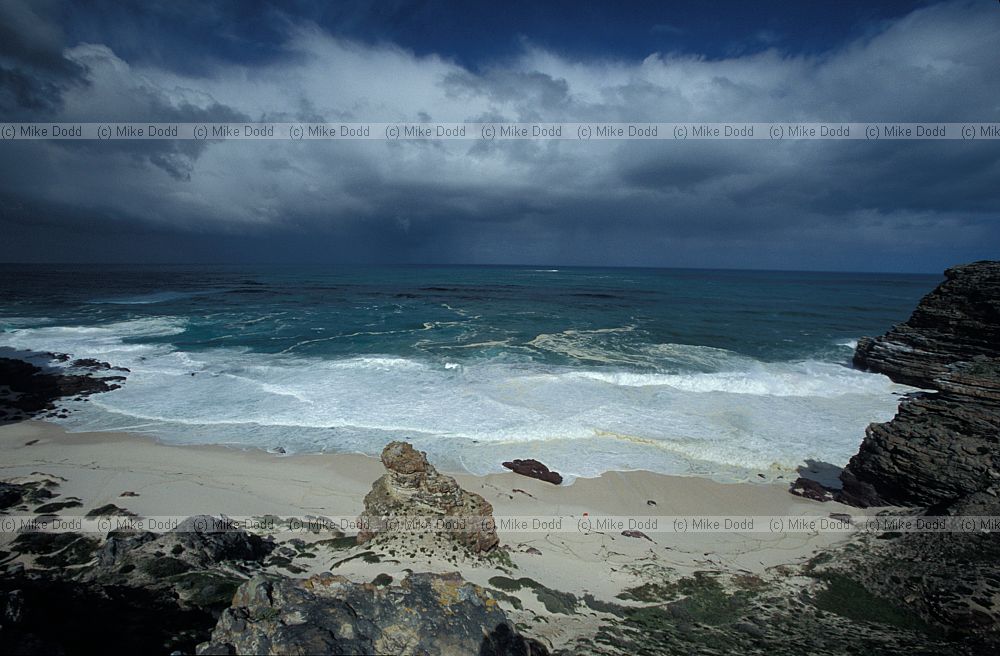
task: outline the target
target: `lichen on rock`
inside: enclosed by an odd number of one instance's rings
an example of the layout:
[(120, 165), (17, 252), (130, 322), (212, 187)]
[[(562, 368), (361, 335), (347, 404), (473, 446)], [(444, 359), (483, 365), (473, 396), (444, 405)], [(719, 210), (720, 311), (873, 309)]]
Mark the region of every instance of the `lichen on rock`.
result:
[[(414, 449), (408, 442), (393, 441), (384, 448), (380, 457), (388, 472), (376, 480), (364, 500), (364, 511), (359, 521), (363, 527), (358, 536), (359, 544), (379, 537), (385, 539), (402, 537), (414, 543), (436, 537), (461, 546), (473, 554), (485, 553), (494, 549), (499, 543), (493, 520), (493, 508), (482, 496), (462, 489), (452, 477), (440, 473), (428, 462), (425, 454)], [(426, 534), (420, 531), (421, 526), (426, 526)]]
[(480, 587), (465, 581), (456, 573), (444, 574), (418, 573), (409, 575), (398, 585), (376, 586), (371, 584), (353, 583), (344, 577), (326, 573), (304, 580), (258, 576), (243, 584), (236, 593), (232, 606), (224, 611), (209, 642), (198, 646), (198, 654), (299, 653), (330, 654), (437, 654), (458, 656), (468, 654), (540, 656), (549, 653), (541, 644), (518, 634), (490, 594)]

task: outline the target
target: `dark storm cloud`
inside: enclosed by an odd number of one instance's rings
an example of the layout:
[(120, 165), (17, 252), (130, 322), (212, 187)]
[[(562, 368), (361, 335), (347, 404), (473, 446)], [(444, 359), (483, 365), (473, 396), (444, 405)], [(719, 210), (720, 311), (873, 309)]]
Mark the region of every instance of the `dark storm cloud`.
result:
[[(42, 141), (0, 143), (0, 231), (9, 236), (0, 246), (0, 259), (90, 258), (139, 259), (368, 259), (458, 262), (552, 262), (600, 264), (938, 269), (956, 259), (987, 257), (1000, 251), (1000, 200), (993, 191), (1000, 169), (997, 142), (496, 142), (344, 142)], [(117, 24), (105, 22), (88, 33), (108, 37), (100, 42), (67, 42), (60, 16), (96, 21), (76, 6), (47, 14), (10, 3), (18, 38), (4, 41), (3, 65), (29, 81), (0, 85), (20, 113), (37, 97), (46, 121), (326, 121), (1000, 121), (1000, 76), (993, 47), (1000, 33), (1000, 10), (980, 3), (956, 2), (924, 8), (820, 54), (789, 54), (773, 49), (726, 57), (654, 53), (640, 60), (568, 56), (523, 39), (516, 55), (470, 67), (448, 57), (416, 53), (382, 40), (352, 40), (286, 10), (265, 7), (266, 27), (228, 14), (234, 7), (210, 4), (185, 27), (186, 4), (169, 7), (126, 6)], [(200, 42), (219, 21), (233, 24), (211, 44)], [(144, 53), (139, 46), (156, 18), (163, 26)], [(401, 3), (391, 15), (417, 11), (411, 3)]]
[(57, 5), (53, 2), (40, 1), (32, 3), (9, 0), (0, 4), (0, 111), (7, 120), (16, 119), (34, 113), (56, 109), (60, 105), (62, 92), (71, 85), (84, 83), (83, 68), (63, 56), (64, 43), (62, 29), (45, 15)]

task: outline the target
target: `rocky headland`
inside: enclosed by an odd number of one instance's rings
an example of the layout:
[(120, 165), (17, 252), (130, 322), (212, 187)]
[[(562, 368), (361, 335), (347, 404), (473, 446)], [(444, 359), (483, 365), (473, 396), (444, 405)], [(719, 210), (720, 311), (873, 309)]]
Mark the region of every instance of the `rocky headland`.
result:
[(865, 592), (897, 601), (922, 621), (952, 635), (965, 635), (995, 647), (1000, 639), (1000, 524), (991, 524), (989, 518), (1000, 516), (1000, 262), (982, 261), (948, 269), (945, 281), (922, 299), (910, 318), (880, 337), (860, 339), (853, 361), (856, 366), (926, 390), (904, 397), (893, 420), (869, 426), (860, 448), (841, 474), (842, 490), (823, 490), (822, 486), (797, 484), (792, 491), (820, 500), (834, 499), (858, 507), (897, 506), (884, 512), (911, 516), (929, 526), (943, 526), (945, 520), (956, 520), (961, 530), (884, 532), (857, 538), (854, 549), (831, 552), (826, 560), (829, 571), (854, 577)]
[(888, 375), (892, 380), (929, 390), (904, 399), (891, 422), (870, 425), (860, 449), (842, 473), (841, 500), (859, 506), (901, 505), (922, 507), (951, 504), (967, 496), (991, 489), (1000, 482), (1000, 262), (983, 261), (947, 269), (944, 282), (922, 299), (910, 318), (880, 337), (860, 339), (854, 358), (855, 367)]

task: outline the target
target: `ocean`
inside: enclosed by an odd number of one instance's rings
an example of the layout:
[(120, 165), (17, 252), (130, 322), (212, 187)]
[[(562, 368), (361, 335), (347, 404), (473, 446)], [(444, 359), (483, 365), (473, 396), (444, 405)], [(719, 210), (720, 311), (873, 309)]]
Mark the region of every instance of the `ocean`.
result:
[(904, 319), (941, 277), (916, 275), (552, 267), (37, 266), (3, 264), (0, 268), (0, 355), (58, 352), (105, 361), (131, 370), (124, 388), (68, 404), (75, 412), (57, 421), (70, 431), (123, 430), (150, 435), (166, 443), (217, 444), (299, 453), (350, 452), (376, 454), (392, 439), (407, 439), (446, 471), (500, 472), (502, 460), (534, 457), (571, 478), (633, 468), (737, 481), (794, 476), (796, 468), (813, 461), (842, 466), (856, 452), (868, 423), (890, 419), (907, 387), (849, 367), (857, 337), (880, 334)]

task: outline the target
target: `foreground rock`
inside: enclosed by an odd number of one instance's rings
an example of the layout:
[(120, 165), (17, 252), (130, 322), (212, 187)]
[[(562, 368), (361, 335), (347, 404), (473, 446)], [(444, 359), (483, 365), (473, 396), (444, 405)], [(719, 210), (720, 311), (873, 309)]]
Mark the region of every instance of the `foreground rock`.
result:
[[(359, 532), (358, 541), (362, 543), (371, 540), (377, 536), (390, 539), (396, 537), (412, 542), (423, 538), (444, 539), (461, 545), (473, 553), (490, 552), (499, 542), (493, 521), (493, 508), (482, 496), (462, 489), (453, 478), (439, 473), (427, 460), (425, 454), (417, 451), (408, 443), (395, 441), (386, 446), (380, 457), (388, 472), (378, 479), (364, 499), (364, 511), (360, 520), (365, 529)], [(440, 531), (430, 526), (424, 536), (412, 528), (429, 518), (438, 526), (454, 526), (456, 530)]]
[(895, 381), (937, 391), (904, 399), (894, 420), (869, 426), (863, 444), (842, 473), (843, 490), (839, 496), (842, 501), (860, 506), (948, 504), (989, 487), (1000, 479), (1000, 269), (1000, 262), (979, 262), (947, 270), (947, 280), (922, 300), (910, 319), (877, 339), (860, 339), (855, 358), (856, 366), (888, 375)]
[[(919, 532), (871, 536), (850, 568), (868, 589), (885, 598), (900, 600), (927, 622), (951, 633), (975, 638), (983, 645), (1000, 645), (1000, 533), (986, 531), (980, 521), (975, 520), (978, 530), (964, 531)], [(959, 518), (963, 524), (971, 517), (983, 518), (1000, 516), (1000, 488), (991, 488), (968, 496), (949, 506), (922, 513), (927, 523)]]
[[(103, 543), (93, 535), (68, 532), (23, 532), (6, 547), (25, 564), (9, 565), (0, 580), (0, 641), (6, 653), (34, 654), (120, 652), (131, 653), (192, 653), (197, 644), (208, 639), (219, 613), (231, 603), (235, 591), (242, 582), (260, 570), (273, 545), (258, 536), (226, 527), (220, 519), (197, 515), (184, 521), (173, 531), (162, 533), (127, 531), (112, 532)], [(22, 485), (21, 496), (30, 497), (30, 486)]]
[(533, 459), (528, 459), (524, 460), (517, 459), (502, 463), (502, 465), (518, 474), (541, 480), (558, 485), (562, 482), (563, 478), (560, 473), (550, 470), (545, 464)]
[(181, 522), (176, 529), (165, 533), (119, 531), (110, 533), (106, 541), (95, 553), (97, 562), (80, 577), (84, 580), (120, 583), (135, 587), (153, 588), (167, 586), (182, 603), (197, 606), (227, 603), (238, 583), (256, 570), (274, 548), (274, 544), (254, 534), (229, 528), (222, 519), (209, 516), (193, 516)]
[(512, 627), (494, 599), (481, 588), (465, 581), (457, 574), (411, 574), (396, 587), (352, 583), (343, 577), (325, 573), (306, 580), (296, 580), (259, 576), (242, 585), (235, 595), (232, 607), (224, 611), (209, 642), (199, 645), (197, 654), (397, 654), (401, 656), (426, 654), (500, 656), (547, 654), (547, 650), (536, 641), (522, 637)]

